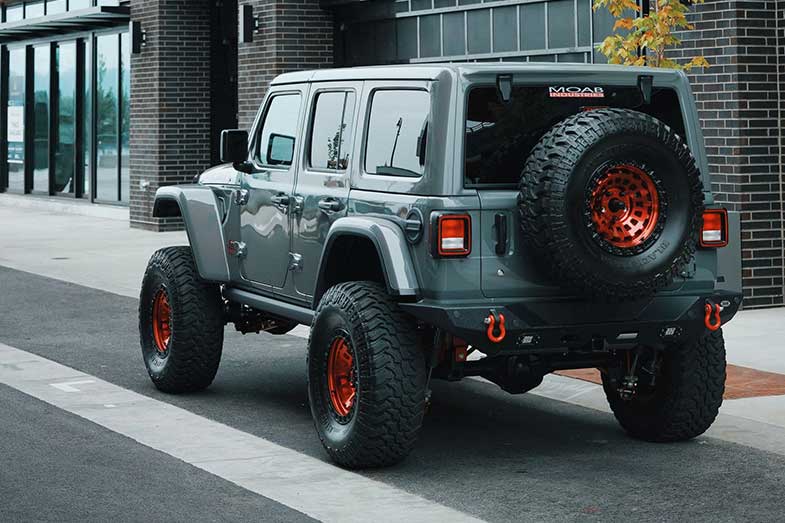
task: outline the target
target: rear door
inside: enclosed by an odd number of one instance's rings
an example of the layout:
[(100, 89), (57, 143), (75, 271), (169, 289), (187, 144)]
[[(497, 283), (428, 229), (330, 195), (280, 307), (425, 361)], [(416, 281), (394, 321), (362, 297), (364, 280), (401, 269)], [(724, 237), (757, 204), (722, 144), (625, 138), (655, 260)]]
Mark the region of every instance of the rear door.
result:
[(294, 196), (297, 212), (292, 216), (293, 240), (292, 249), (296, 264), (293, 274), (296, 292), (300, 297), (309, 298), (313, 295), (321, 256), (328, 231), (335, 220), (346, 214), (350, 174), (357, 164), (353, 153), (357, 124), (359, 119), (358, 110), (363, 82), (332, 83), (312, 86), (306, 123), (307, 129)]

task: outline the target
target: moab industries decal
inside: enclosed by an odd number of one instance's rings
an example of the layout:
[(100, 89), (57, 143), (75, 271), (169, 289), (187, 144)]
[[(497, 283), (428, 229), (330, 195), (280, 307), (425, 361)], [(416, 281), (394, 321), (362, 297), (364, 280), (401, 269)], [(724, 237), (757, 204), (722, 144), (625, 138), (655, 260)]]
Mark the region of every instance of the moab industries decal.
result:
[(604, 88), (600, 87), (591, 87), (563, 86), (555, 87), (549, 87), (549, 96), (552, 98), (605, 98)]

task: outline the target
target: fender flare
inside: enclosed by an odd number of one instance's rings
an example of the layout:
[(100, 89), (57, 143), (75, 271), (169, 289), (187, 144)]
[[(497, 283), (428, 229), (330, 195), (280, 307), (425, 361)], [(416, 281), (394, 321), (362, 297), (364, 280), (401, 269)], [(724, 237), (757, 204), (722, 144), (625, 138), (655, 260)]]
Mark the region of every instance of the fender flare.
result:
[(213, 189), (202, 185), (178, 185), (161, 187), (157, 190), (153, 208), (153, 217), (177, 216), (174, 207), (175, 203), (183, 220), (198, 271), (202, 278), (209, 281), (228, 282), (230, 277), (222, 219), (221, 206)]
[(314, 296), (314, 308), (317, 304), (326, 290), (326, 269), (332, 247), (339, 238), (350, 236), (358, 236), (370, 240), (375, 247), (380, 261), (388, 292), (393, 295), (412, 297), (419, 295), (419, 286), (409, 250), (409, 245), (400, 226), (390, 219), (373, 216), (351, 216), (340, 218), (333, 223), (327, 235), (319, 264), (319, 269)]

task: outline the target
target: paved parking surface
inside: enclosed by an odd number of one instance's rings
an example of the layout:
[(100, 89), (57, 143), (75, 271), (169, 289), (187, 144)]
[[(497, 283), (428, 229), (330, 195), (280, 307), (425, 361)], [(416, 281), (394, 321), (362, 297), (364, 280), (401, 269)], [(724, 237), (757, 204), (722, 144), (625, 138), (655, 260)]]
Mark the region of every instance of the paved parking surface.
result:
[[(622, 433), (610, 414), (533, 395), (508, 396), (492, 385), (474, 380), (455, 384), (435, 383), (434, 402), (416, 451), (402, 466), (363, 473), (365, 477), (447, 508), (490, 521), (596, 520), (691, 521), (773, 520), (780, 517), (785, 476), (785, 456), (706, 437), (681, 445), (652, 445), (631, 440)], [(242, 336), (228, 329), (223, 362), (214, 386), (204, 393), (187, 396), (169, 396), (158, 393), (149, 382), (140, 358), (136, 330), (136, 300), (0, 267), (0, 341), (214, 421), (326, 463), (326, 459), (311, 424), (304, 384), (305, 340), (291, 336)], [(97, 431), (89, 422), (62, 415), (44, 417), (27, 414), (6, 418), (19, 434), (46, 456), (46, 436), (65, 432), (58, 426), (72, 424), (72, 430)], [(207, 484), (219, 479), (198, 471), (192, 483), (171, 477), (171, 457), (144, 470), (154, 482), (190, 491), (175, 501), (196, 495), (215, 503), (235, 503)], [(294, 520), (305, 517), (263, 498), (256, 501), (239, 500), (235, 519), (244, 520), (253, 506), (261, 520)], [(2, 485), (18, 485), (34, 479), (29, 470), (42, 466), (28, 460), (9, 460), (2, 468)], [(131, 508), (148, 492), (149, 483), (117, 473), (118, 493)], [(61, 506), (56, 496), (41, 496), (34, 505), (20, 507), (15, 517), (58, 514)], [(107, 454), (156, 453), (137, 443), (109, 433), (119, 448), (107, 450)], [(8, 389), (0, 389), (4, 402), (23, 405), (37, 402)], [(2, 437), (0, 451), (4, 457), (19, 453), (18, 437)], [(347, 497), (346, 514), (353, 515), (352, 497), (363, 497), (364, 491), (343, 492), (340, 483), (328, 487)], [(81, 461), (75, 453), (73, 461), (50, 466), (79, 478), (73, 463)], [(143, 519), (146, 509), (142, 507), (128, 519)], [(80, 486), (76, 483), (68, 486), (77, 495)], [(212, 519), (204, 511), (197, 520)], [(116, 465), (105, 459), (109, 470)]]

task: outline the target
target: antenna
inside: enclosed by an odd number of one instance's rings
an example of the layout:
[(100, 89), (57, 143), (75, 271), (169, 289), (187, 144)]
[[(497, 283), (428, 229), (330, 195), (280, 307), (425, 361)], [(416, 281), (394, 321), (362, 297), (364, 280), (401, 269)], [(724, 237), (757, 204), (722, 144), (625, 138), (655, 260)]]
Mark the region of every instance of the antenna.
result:
[(398, 140), (400, 135), (403, 122), (402, 116), (401, 118), (400, 116), (396, 124), (397, 130), (392, 151), (391, 156), (390, 163), (390, 167), (393, 167), (395, 151), (396, 151)]

